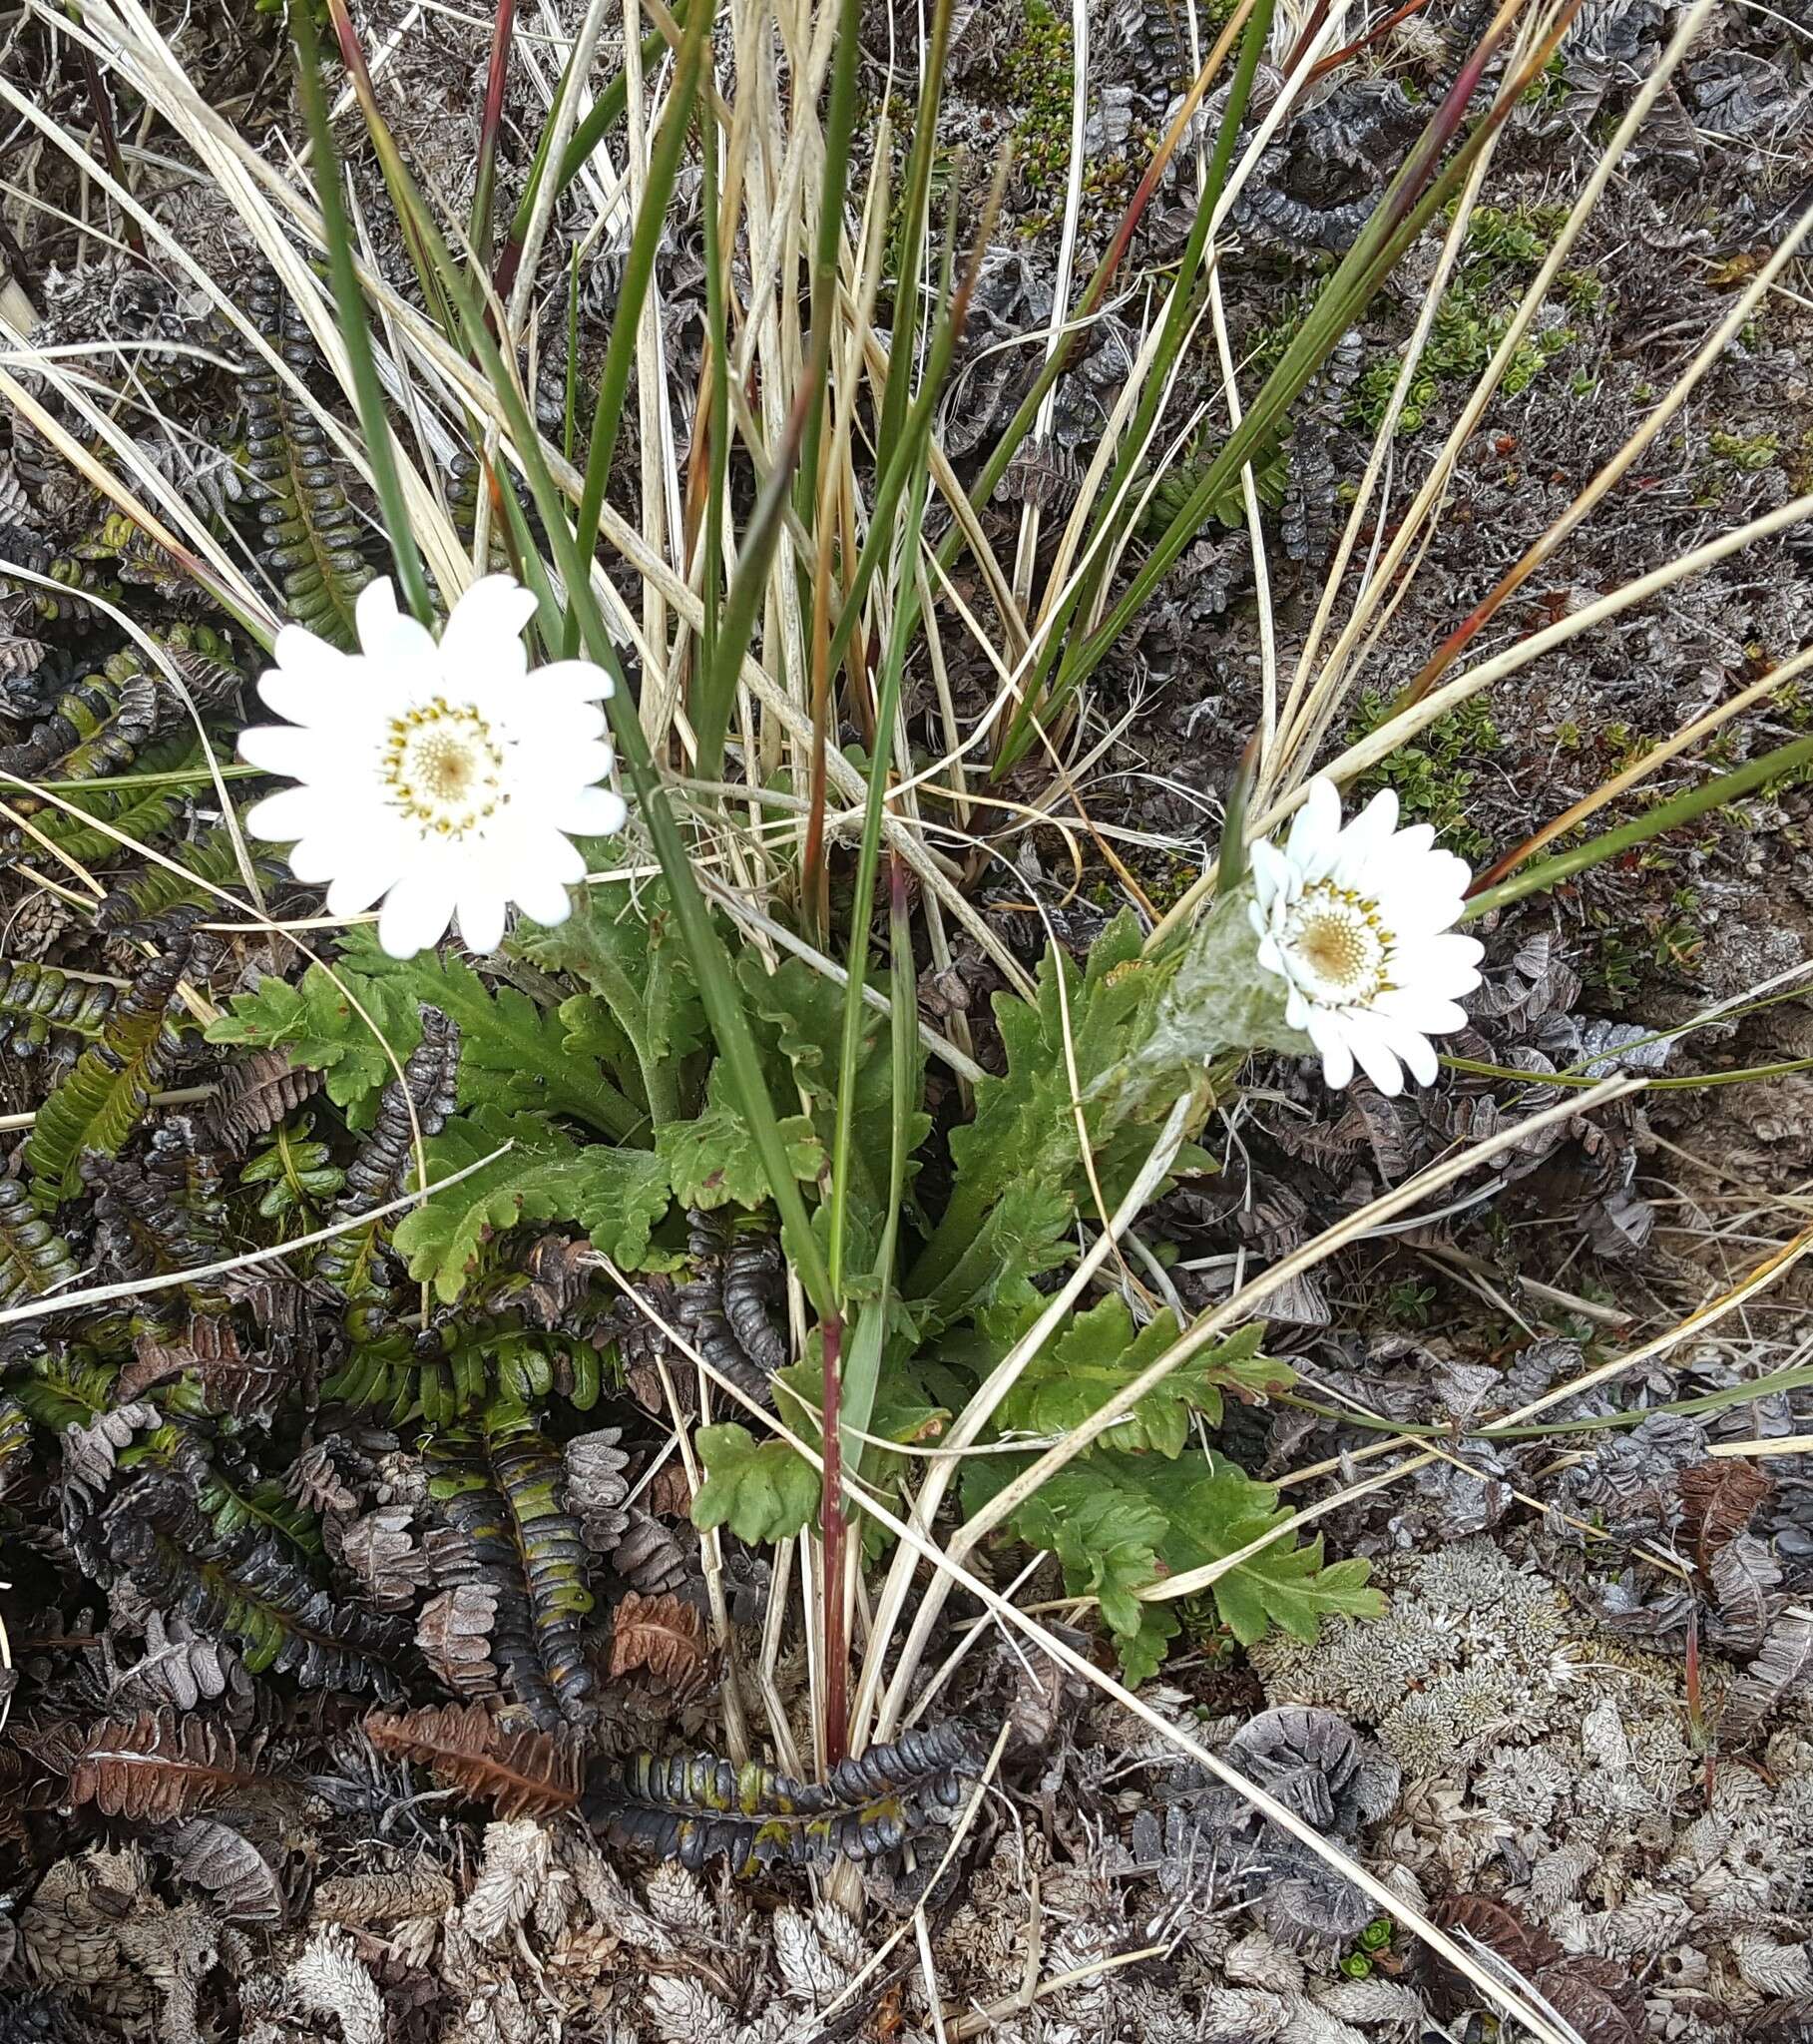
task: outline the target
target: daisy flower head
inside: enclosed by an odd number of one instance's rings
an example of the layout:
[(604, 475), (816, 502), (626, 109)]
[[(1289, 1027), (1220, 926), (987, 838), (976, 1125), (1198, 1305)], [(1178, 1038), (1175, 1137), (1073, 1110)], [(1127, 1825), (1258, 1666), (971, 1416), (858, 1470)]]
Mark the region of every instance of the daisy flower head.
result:
[(325, 886), (329, 914), (357, 915), (382, 898), (378, 929), (383, 949), (402, 959), (438, 942), (457, 915), (461, 940), (476, 953), (497, 949), (510, 902), (541, 923), (558, 924), (569, 912), (568, 888), (586, 874), (573, 835), (612, 835), (626, 824), (626, 804), (602, 783), (615, 760), (600, 706), (613, 687), (604, 670), (584, 661), (561, 661), (530, 672), (522, 635), (536, 600), (507, 575), (477, 579), (457, 601), (438, 641), (414, 618), (398, 611), (388, 580), (373, 580), (356, 599), (357, 654), (344, 653), (297, 625), (284, 626), (275, 640), (275, 665), (258, 680), (259, 697), (286, 723), (246, 728), (238, 746), (247, 763), (298, 783), (260, 800), (246, 813), (246, 828), (258, 838), (291, 844), (289, 867), (300, 881)]
[(1463, 1028), (1468, 1019), (1456, 999), (1480, 985), (1481, 944), (1453, 932), (1471, 874), (1461, 857), (1435, 846), (1433, 826), (1419, 823), (1399, 831), (1397, 795), (1384, 789), (1343, 828), (1339, 797), (1331, 781), (1313, 781), (1283, 845), (1260, 842), (1250, 848), (1255, 898), (1248, 911), (1259, 939), (1258, 963), (1287, 984), (1287, 1024), (1311, 1037), (1330, 1087), (1346, 1088), (1358, 1064), (1382, 1093), (1395, 1096), (1403, 1089), (1403, 1067), (1422, 1085), (1434, 1082), (1438, 1062), (1429, 1038)]

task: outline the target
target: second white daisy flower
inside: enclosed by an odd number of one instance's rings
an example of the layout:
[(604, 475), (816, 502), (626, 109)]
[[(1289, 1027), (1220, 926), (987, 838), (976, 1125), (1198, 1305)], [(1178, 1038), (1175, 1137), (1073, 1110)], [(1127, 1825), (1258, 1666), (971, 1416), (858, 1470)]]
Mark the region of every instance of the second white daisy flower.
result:
[(1459, 856), (1435, 847), (1433, 827), (1424, 823), (1397, 830), (1398, 796), (1383, 790), (1343, 829), (1338, 793), (1327, 779), (1313, 781), (1282, 847), (1261, 841), (1250, 848), (1255, 897), (1250, 910), (1261, 967), (1286, 981), (1288, 1025), (1308, 1034), (1321, 1056), (1328, 1085), (1346, 1087), (1358, 1065), (1387, 1096), (1402, 1092), (1404, 1067), (1423, 1085), (1434, 1081), (1439, 1067), (1430, 1038), (1463, 1028), (1468, 1020), (1457, 1000), (1480, 985), (1481, 944), (1450, 931), (1462, 912), (1470, 870)]
[(476, 580), (455, 605), (438, 643), (416, 619), (398, 611), (388, 580), (370, 582), (356, 601), (359, 653), (345, 654), (298, 626), (285, 626), (275, 641), (276, 664), (257, 683), (263, 702), (288, 723), (244, 730), (238, 748), (246, 762), (299, 783), (255, 803), (244, 820), (253, 836), (292, 844), (289, 863), (297, 879), (326, 886), (329, 914), (354, 916), (382, 898), (378, 939), (392, 956), (408, 957), (440, 940), (457, 914), (461, 938), (476, 953), (497, 949), (511, 902), (545, 925), (561, 922), (569, 912), (568, 890), (587, 870), (572, 837), (614, 834), (626, 823), (626, 803), (602, 783), (614, 764), (601, 705), (613, 689), (609, 676), (590, 662), (560, 661), (530, 672), (522, 637), (536, 600), (506, 575)]

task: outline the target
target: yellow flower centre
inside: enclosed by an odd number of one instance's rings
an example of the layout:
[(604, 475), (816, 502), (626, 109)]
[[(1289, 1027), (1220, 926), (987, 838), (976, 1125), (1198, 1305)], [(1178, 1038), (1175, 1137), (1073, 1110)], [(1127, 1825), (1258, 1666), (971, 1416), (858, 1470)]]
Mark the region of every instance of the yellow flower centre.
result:
[(1283, 937), (1295, 981), (1307, 998), (1329, 1005), (1365, 1005), (1390, 988), (1391, 935), (1383, 925), (1377, 903), (1324, 879), (1310, 884), (1287, 912)]
[(382, 761), (382, 775), (390, 801), (426, 835), (457, 839), (484, 822), (510, 797), (500, 786), (504, 754), (489, 725), (472, 705), (453, 705), (438, 697), (390, 721)]

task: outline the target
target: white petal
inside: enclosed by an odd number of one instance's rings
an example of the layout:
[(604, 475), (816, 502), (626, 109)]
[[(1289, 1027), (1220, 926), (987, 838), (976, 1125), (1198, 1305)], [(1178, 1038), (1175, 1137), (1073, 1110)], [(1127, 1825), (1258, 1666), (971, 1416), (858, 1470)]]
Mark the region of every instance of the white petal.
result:
[(507, 574), (489, 574), (474, 581), (455, 603), (441, 637), (442, 656), (449, 665), (470, 660), (482, 665), (507, 645), (521, 649), (522, 633), (536, 611), (536, 597)]
[(1268, 841), (1258, 839), (1249, 846), (1249, 861), (1257, 903), (1262, 910), (1268, 910), (1279, 895), (1287, 892), (1292, 869), (1284, 854)]
[(1403, 1075), (1383, 1025), (1373, 1017), (1348, 1011), (1342, 1017), (1345, 1038), (1351, 1050), (1376, 1088), (1388, 1097), (1395, 1097), (1403, 1091)]
[(1316, 1008), (1309, 1011), (1306, 1023), (1308, 1033), (1322, 1057), (1325, 1083), (1332, 1089), (1342, 1090), (1352, 1082), (1354, 1063), (1341, 1020), (1328, 1010)]
[(1475, 990), (1482, 981), (1476, 965), (1483, 952), (1476, 939), (1443, 935), (1430, 938), (1421, 938), (1395, 946), (1391, 956), (1391, 974), (1400, 988), (1439, 998), (1452, 999)]
[(514, 760), (514, 771), (527, 783), (540, 782), (546, 787), (574, 788), (602, 782), (609, 774), (616, 761), (612, 747), (603, 741), (570, 739), (561, 748), (518, 747)]
[(1434, 1085), (1439, 1073), (1437, 1054), (1425, 1035), (1414, 1028), (1387, 1024), (1385, 1034), (1391, 1049), (1405, 1064), (1419, 1085)]
[(407, 848), (399, 832), (385, 831), (364, 842), (350, 842), (341, 847), (335, 872), (327, 888), (326, 905), (329, 915), (347, 918), (364, 912), (398, 881), (407, 865)]
[(385, 898), (379, 920), (379, 942), (390, 956), (406, 959), (437, 943), (446, 931), (453, 915), (454, 899), (451, 886), (443, 875), (419, 871), (406, 872)]
[(1286, 857), (1305, 879), (1321, 877), (1333, 857), (1340, 830), (1340, 798), (1332, 782), (1320, 777), (1310, 783), (1290, 830), (1285, 849)]
[(571, 902), (567, 886), (543, 873), (520, 878), (511, 888), (512, 895), (525, 914), (533, 920), (546, 926), (555, 926), (565, 921), (571, 912)]
[(1468, 1026), (1467, 1014), (1456, 1003), (1430, 993), (1419, 985), (1394, 989), (1378, 995), (1371, 1004), (1372, 1011), (1389, 1021), (1426, 1035), (1450, 1033)]
[(1465, 861), (1447, 850), (1431, 850), (1399, 865), (1389, 850), (1369, 873), (1368, 891), (1383, 902), (1387, 898), (1406, 907), (1425, 929), (1439, 929), (1456, 919), (1473, 876)]
[(343, 835), (330, 823), (315, 829), (292, 845), (288, 854), (288, 863), (295, 878), (309, 885), (324, 886), (342, 870), (346, 850)]
[(564, 660), (550, 663), (533, 671), (530, 677), (531, 689), (558, 690), (583, 702), (602, 703), (614, 694), (614, 683), (607, 671), (594, 663), (583, 660)]
[(250, 765), (293, 780), (349, 783), (349, 771), (353, 764), (345, 742), (324, 731), (307, 730), (287, 725), (248, 726), (239, 735), (239, 756)]
[(387, 668), (432, 665), (437, 659), (433, 638), (415, 618), (398, 610), (388, 578), (379, 577), (366, 585), (355, 600), (355, 618), (360, 646), (364, 654), (376, 665)]
[(1342, 884), (1373, 894), (1372, 873), (1395, 829), (1399, 808), (1397, 793), (1392, 788), (1380, 789), (1342, 832), (1338, 849), (1327, 870)]
[(619, 794), (607, 788), (587, 787), (578, 790), (557, 807), (549, 818), (560, 830), (579, 836), (601, 837), (616, 835), (624, 829), (628, 814), (627, 804)]
[(282, 626), (274, 642), (275, 665), (261, 675), (256, 686), (259, 697), (277, 715), (298, 725), (328, 721), (347, 702), (364, 665), (363, 661), (336, 648), (299, 625)]
[(1288, 990), (1286, 1006), (1286, 1026), (1299, 1031), (1309, 1031), (1311, 1010), (1310, 1004), (1298, 988), (1293, 985)]
[(285, 788), (254, 803), (243, 815), (244, 828), (252, 836), (274, 842), (294, 842), (313, 828), (332, 823), (336, 805), (331, 794), (316, 787), (301, 785)]
[(458, 919), (461, 941), (474, 953), (485, 955), (495, 951), (502, 941), (507, 903), (502, 893), (474, 891), (462, 891), (459, 902)]

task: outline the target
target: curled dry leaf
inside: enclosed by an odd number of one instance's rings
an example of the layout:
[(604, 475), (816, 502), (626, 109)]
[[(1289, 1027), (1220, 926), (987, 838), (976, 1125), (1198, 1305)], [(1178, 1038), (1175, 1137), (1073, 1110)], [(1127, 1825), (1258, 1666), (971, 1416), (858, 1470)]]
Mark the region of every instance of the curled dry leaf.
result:
[(182, 1878), (207, 1890), (225, 1920), (247, 1925), (281, 1925), (287, 1912), (284, 1893), (273, 1868), (251, 1840), (231, 1824), (213, 1817), (191, 1817), (171, 1827), (162, 1840)]
[(1710, 1574), (1716, 1554), (1746, 1532), (1755, 1513), (1774, 1491), (1773, 1478), (1757, 1464), (1738, 1457), (1710, 1459), (1680, 1473), (1678, 1486), (1682, 1515), (1680, 1539), (1702, 1572)]
[(577, 1803), (582, 1780), (582, 1754), (578, 1741), (568, 1733), (505, 1729), (481, 1704), (468, 1704), (396, 1712), (374, 1711), (365, 1720), (366, 1735), (377, 1752), (424, 1765), (438, 1777), (491, 1804), (500, 1817), (548, 1815)]
[(615, 1679), (644, 1668), (662, 1684), (683, 1694), (703, 1680), (708, 1656), (701, 1612), (673, 1593), (649, 1598), (629, 1591), (616, 1613), (609, 1673)]
[(76, 1804), (94, 1803), (107, 1816), (135, 1819), (166, 1819), (186, 1815), (227, 1794), (266, 1786), (240, 1752), (230, 1731), (218, 1724), (160, 1709), (129, 1720), (104, 1720), (83, 1735), (45, 1743), (39, 1748), (46, 1761), (67, 1771), (69, 1800)]

